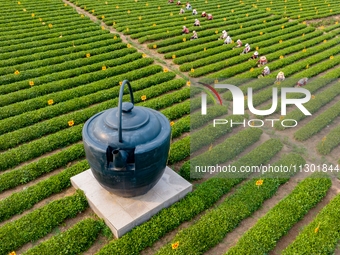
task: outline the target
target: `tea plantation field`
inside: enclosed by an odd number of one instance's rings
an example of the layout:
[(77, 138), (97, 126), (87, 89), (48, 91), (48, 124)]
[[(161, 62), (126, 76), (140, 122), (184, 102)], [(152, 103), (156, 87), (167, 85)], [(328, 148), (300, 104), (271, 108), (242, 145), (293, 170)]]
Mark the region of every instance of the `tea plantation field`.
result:
[[(340, 102), (340, 6), (337, 0), (226, 0), (195, 0), (190, 3), (197, 15), (186, 9), (186, 3), (169, 3), (165, 0), (80, 0), (10, 1), (0, 0), (2, 11), (0, 21), (0, 254), (222, 254), (340, 254)], [(82, 192), (72, 187), (70, 178), (89, 169), (82, 142), (82, 129), (86, 120), (97, 113), (117, 106), (120, 86), (124, 80), (130, 80), (134, 94), (135, 104), (160, 111), (167, 117), (172, 129), (172, 138), (168, 165), (193, 184), (193, 191), (180, 201), (163, 210), (119, 239), (114, 238), (105, 223), (94, 214)], [(294, 105), (288, 105), (286, 115), (281, 106), (281, 88), (294, 88), (299, 80), (305, 77), (309, 78), (304, 88), (310, 92), (312, 98), (303, 105), (312, 115), (306, 115)], [(252, 106), (258, 110), (273, 109), (268, 116), (253, 115), (246, 105), (245, 115), (233, 115), (233, 96), (229, 90), (221, 88), (213, 90), (214, 84), (234, 84), (243, 91), (245, 103), (251, 96), (248, 89), (252, 89)], [(238, 173), (191, 173), (195, 166), (221, 164), (236, 169)], [(265, 173), (240, 172), (242, 168), (260, 167), (268, 165), (289, 170), (273, 174)], [(255, 51), (267, 58), (271, 73), (263, 78), (258, 78), (263, 69), (252, 56)], [(208, 115), (201, 115), (201, 91), (207, 93)], [(233, 41), (227, 45), (220, 37), (224, 29)], [(279, 104), (272, 106), (273, 88), (277, 89)], [(304, 94), (291, 92), (288, 99), (301, 99)], [(284, 72), (286, 80), (277, 82), (276, 76), (280, 71)], [(212, 20), (200, 16), (202, 12), (213, 14)], [(247, 42), (251, 48), (249, 53), (241, 54)], [(213, 119), (218, 119), (225, 124), (213, 126)], [(182, 34), (183, 25), (189, 29), (189, 34)], [(191, 39), (193, 31), (197, 31), (198, 39)], [(243, 47), (235, 47), (239, 38), (243, 43)], [(195, 19), (200, 20), (200, 26), (194, 26)], [(123, 100), (129, 100), (128, 89)], [(230, 122), (240, 123), (231, 127)], [(181, 8), (186, 12), (179, 14)]]

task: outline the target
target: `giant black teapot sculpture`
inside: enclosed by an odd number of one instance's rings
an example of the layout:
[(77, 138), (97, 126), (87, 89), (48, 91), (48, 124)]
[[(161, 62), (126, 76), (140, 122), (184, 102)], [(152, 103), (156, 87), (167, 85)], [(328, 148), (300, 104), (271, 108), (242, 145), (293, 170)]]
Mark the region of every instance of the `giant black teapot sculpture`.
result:
[[(119, 196), (126, 197), (131, 197), (144, 194), (150, 190), (156, 184), (163, 174), (166, 166), (170, 146), (171, 128), (168, 119), (161, 113), (149, 108), (138, 106), (134, 106), (134, 99), (130, 83), (124, 79), (120, 89), (118, 107), (109, 109), (92, 116), (84, 125), (82, 132), (86, 156), (94, 176), (103, 188)], [(130, 102), (122, 102), (124, 87), (127, 83), (130, 95)]]

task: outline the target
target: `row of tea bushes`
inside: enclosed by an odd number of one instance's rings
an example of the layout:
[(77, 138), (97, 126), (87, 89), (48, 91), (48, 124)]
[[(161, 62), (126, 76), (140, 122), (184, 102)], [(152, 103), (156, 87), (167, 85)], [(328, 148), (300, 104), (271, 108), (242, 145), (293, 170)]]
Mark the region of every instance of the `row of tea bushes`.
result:
[(322, 254), (333, 254), (340, 239), (340, 233), (339, 224), (337, 224), (340, 220), (340, 195), (338, 195), (330, 201), (307, 226), (303, 228), (303, 229), (296, 238), (287, 248), (283, 250), (282, 255), (296, 254), (319, 254), (322, 250)]
[[(169, 80), (174, 77), (174, 74), (163, 77), (158, 74), (163, 69), (159, 66), (151, 66), (153, 65), (138, 69), (139, 73), (134, 71), (104, 80), (69, 90), (66, 88), (64, 89), (74, 96), (71, 98), (62, 92), (53, 93), (52, 95), (56, 94), (56, 99), (52, 96), (48, 98), (53, 100), (53, 104), (49, 106), (48, 104), (48, 100), (44, 102), (44, 107), (37, 109), (34, 111), (23, 112), (23, 113), (4, 120), (0, 120), (1, 125), (0, 132), (1, 134), (23, 127), (33, 124), (39, 121), (51, 118), (80, 109), (87, 106), (111, 99), (114, 97), (119, 95), (119, 84), (125, 78), (133, 78), (131, 80), (142, 79), (134, 84), (133, 89), (134, 91), (144, 89), (149, 87), (148, 84), (153, 85)], [(42, 106), (40, 100), (36, 98), (37, 104), (31, 104), (34, 106)], [(82, 95), (83, 90), (87, 91), (90, 93)], [(26, 116), (30, 118), (23, 120), (22, 116)], [(32, 91), (32, 96), (39, 91)], [(9, 106), (4, 108), (5, 110), (12, 108)], [(76, 104), (72, 101), (75, 101), (78, 100)], [(108, 93), (99, 93), (102, 91)], [(153, 82), (149, 81), (153, 78)], [(35, 97), (31, 100), (35, 101)], [(40, 114), (33, 114), (36, 112)], [(98, 91), (96, 87), (100, 89)], [(13, 126), (14, 122), (16, 125)]]
[[(223, 51), (230, 50), (234, 47), (233, 43), (228, 45), (223, 43), (222, 39), (215, 40), (220, 37), (217, 35), (215, 30), (215, 35), (210, 36), (212, 39), (206, 41), (204, 40), (193, 40), (189, 42), (178, 43), (182, 47), (176, 46), (178, 47), (169, 48), (172, 46), (168, 46), (169, 50), (173, 50), (173, 51), (164, 55), (165, 58), (169, 58), (175, 55), (174, 63), (179, 64), (183, 64), (189, 62), (194, 62), (194, 61), (220, 53)], [(265, 27), (263, 30), (264, 32), (269, 33), (276, 30), (276, 26), (288, 23), (284, 19), (282, 20), (278, 20), (272, 23), (272, 27)], [(250, 32), (246, 34), (241, 34), (236, 38), (238, 38), (244, 41), (248, 39), (259, 35), (257, 30), (256, 32)], [(237, 32), (234, 30), (233, 34)], [(252, 36), (247, 36), (250, 34)]]
[[(304, 104), (304, 107), (312, 114), (316, 113), (321, 108), (325, 105), (332, 101), (336, 96), (340, 94), (340, 90), (336, 83), (330, 87), (324, 90), (316, 95), (312, 95), (312, 100)], [(317, 121), (312, 121), (314, 124), (307, 123), (308, 128), (305, 126), (301, 128), (303, 130), (299, 130), (294, 133), (295, 139), (302, 141), (307, 139), (323, 128), (331, 122), (332, 122), (337, 115), (334, 116), (334, 117), (328, 120), (328, 122), (316, 125)], [(307, 116), (303, 114), (300, 110), (296, 109), (287, 114), (283, 119), (293, 119), (299, 121), (305, 119)], [(321, 85), (316, 89), (320, 89), (324, 86), (328, 85), (330, 80), (319, 79), (317, 78), (314, 83), (315, 85), (317, 84)], [(282, 130), (287, 129), (280, 125), (274, 124), (275, 128), (278, 130)], [(287, 125), (292, 125), (295, 124), (291, 121), (286, 121)], [(315, 119), (321, 119), (320, 115), (324, 115), (322, 113)], [(311, 94), (314, 91), (310, 90)], [(323, 84), (322, 81), (326, 81)], [(310, 89), (309, 85), (307, 88)]]
[(0, 200), (0, 222), (10, 218), (13, 215), (21, 213), (26, 210), (32, 207), (37, 203), (42, 200), (56, 193), (60, 192), (71, 185), (70, 178), (90, 168), (90, 167), (86, 160), (84, 160), (64, 170), (59, 173), (54, 175), (31, 186), (13, 194), (9, 196), (4, 199)]
[(83, 157), (85, 156), (84, 148), (82, 144), (75, 144), (59, 152), (54, 154), (40, 159), (36, 162), (30, 163), (12, 171), (6, 172), (0, 175), (0, 192), (8, 189), (13, 188), (19, 185), (27, 183), (39, 177), (44, 174), (48, 173), (58, 168), (68, 165), (68, 163)]
[[(302, 28), (306, 26), (302, 25), (303, 26), (297, 24), (294, 26), (286, 28), (282, 31), (281, 27), (283, 23), (279, 23), (281, 24), (274, 26), (276, 32), (266, 34), (262, 31), (263, 35), (259, 35), (259, 32), (258, 32), (247, 40), (251, 47), (252, 51), (255, 51), (256, 47), (259, 47), (258, 51), (261, 56), (267, 54), (274, 53), (280, 49), (284, 49), (283, 45), (285, 45), (288, 49), (288, 45), (292, 45), (290, 40), (297, 41), (296, 37), (301, 36), (304, 32), (306, 37), (301, 39), (304, 41), (308, 40), (308, 38), (315, 38), (315, 33), (313, 37), (307, 33), (311, 33), (315, 30), (312, 28)], [(220, 53), (214, 54), (215, 49), (206, 51), (196, 55), (197, 60), (186, 63), (183, 64), (180, 68), (181, 71), (188, 71), (192, 68), (205, 67), (214, 63), (218, 64), (219, 62), (227, 60), (230, 67), (231, 66), (240, 63), (242, 63), (250, 58), (249, 54), (244, 55), (240, 56), (241, 51), (242, 53), (243, 48), (237, 49), (232, 49), (236, 44), (226, 45), (221, 45), (222, 41), (219, 48), (218, 46), (216, 49), (220, 49)], [(269, 62), (270, 60), (277, 59), (275, 56), (270, 55), (266, 56)], [(282, 45), (278, 44), (280, 40), (282, 40)], [(251, 65), (254, 66), (253, 60)], [(177, 62), (176, 58), (173, 62)], [(301, 40), (298, 41), (301, 43)]]
[[(187, 55), (194, 53), (195, 47), (191, 47), (199, 44), (203, 45), (207, 48), (219, 46), (228, 49), (232, 45), (223, 45), (224, 40), (217, 40), (219, 37), (224, 27), (228, 27), (228, 34), (235, 38), (242, 39), (240, 40), (245, 41), (250, 40), (249, 43), (254, 43), (261, 40), (259, 36), (258, 29), (263, 30), (263, 34), (277, 30), (288, 20), (284, 19), (280, 19), (279, 17), (270, 18), (267, 23), (261, 23), (257, 20), (268, 19), (267, 15), (262, 14), (257, 17), (253, 17), (258, 21), (251, 21), (246, 23), (248, 29), (240, 29), (240, 25), (236, 24), (231, 25), (223, 24), (221, 28), (208, 29), (204, 28), (200, 29), (192, 28), (199, 34), (199, 39), (190, 41), (189, 42), (190, 36), (186, 35), (183, 35), (177, 38), (173, 39), (164, 40), (156, 44), (158, 49), (157, 52), (162, 54), (177, 51), (182, 49), (187, 48)], [(298, 24), (293, 22), (291, 24), (287, 23), (288, 26), (292, 26)], [(152, 48), (154, 44), (149, 44), (148, 47)], [(185, 37), (188, 41), (182, 42)], [(170, 54), (166, 54), (165, 57), (168, 56)], [(255, 39), (252, 37), (258, 37)]]
[(85, 219), (80, 221), (66, 231), (58, 234), (47, 240), (31, 248), (22, 254), (29, 255), (54, 254), (79, 254), (86, 251), (95, 241), (99, 234), (106, 226), (104, 222), (90, 218)]
[[(239, 225), (242, 220), (252, 215), (255, 211), (259, 209), (265, 200), (273, 196), (280, 185), (288, 181), (290, 178), (261, 178), (263, 185), (257, 186), (256, 184), (258, 180), (251, 179), (238, 188), (233, 195), (228, 197), (217, 207), (207, 211), (202, 217), (189, 227), (178, 232), (174, 238), (166, 245), (161, 248), (156, 254), (202, 254), (219, 243), (224, 238), (226, 234), (230, 232)], [(305, 161), (302, 157), (296, 154), (290, 154), (285, 156), (274, 165), (284, 165), (286, 166), (303, 164)], [(242, 166), (257, 166), (267, 161), (271, 158), (269, 156), (266, 160), (260, 159), (263, 155), (255, 153), (258, 148), (249, 153), (254, 155), (254, 161), (245, 161), (240, 164), (236, 162), (238, 169)], [(178, 246), (175, 250), (171, 246), (178, 242)], [(230, 179), (230, 181), (236, 181), (241, 179)], [(264, 143), (260, 146), (264, 146), (267, 143)], [(294, 173), (290, 173), (292, 176)]]
[(68, 218), (72, 218), (77, 216), (77, 214), (85, 210), (88, 206), (86, 198), (84, 194), (77, 191), (74, 195), (63, 198), (52, 202), (40, 208), (35, 210), (16, 220), (5, 224), (0, 227), (0, 251), (3, 255), (16, 249), (29, 242), (37, 240), (50, 232)]
[[(304, 217), (310, 209), (314, 207), (326, 194), (332, 183), (328, 176), (317, 173), (301, 181), (289, 195), (283, 199), (276, 205), (264, 216), (257, 221), (255, 225), (246, 232), (238, 241), (236, 245), (229, 250), (226, 254), (230, 255), (235, 254), (239, 255), (244, 254), (264, 254), (270, 252), (276, 245), (277, 241), (289, 231), (294, 225), (296, 223)], [(249, 196), (250, 198), (254, 198), (254, 196)], [(265, 183), (268, 180), (264, 180)]]
[[(227, 138), (222, 142), (217, 145), (193, 158), (189, 161), (185, 162), (180, 169), (181, 176), (188, 180), (193, 179), (200, 179), (204, 173), (196, 173), (194, 170), (196, 166), (211, 166), (217, 164), (221, 164), (230, 160), (231, 160), (251, 145), (258, 141), (261, 136), (263, 131), (261, 129), (253, 128), (249, 128), (243, 130), (232, 136)], [(211, 128), (210, 126), (210, 132), (214, 132), (215, 128)], [(228, 129), (224, 124), (222, 128)]]
[[(338, 70), (334, 69), (335, 70), (330, 71), (325, 74), (319, 76), (314, 79), (313, 78), (309, 81), (305, 88), (307, 88), (311, 94), (315, 93), (320, 89), (327, 86), (329, 84), (335, 80), (339, 77), (340, 77), (340, 72), (339, 74)], [(320, 69), (320, 66), (313, 66), (304, 71), (300, 73), (295, 75), (292, 79), (288, 79), (281, 83), (281, 86), (290, 87), (296, 86), (296, 82), (304, 75), (309, 74), (314, 76), (321, 73), (319, 72), (325, 70), (328, 70), (323, 68), (328, 68), (328, 64), (333, 65), (330, 61), (326, 61), (328, 62), (323, 62), (322, 69)], [(281, 109), (281, 99), (279, 99), (278, 104), (275, 111), (273, 112), (279, 112)], [(295, 93), (291, 95), (291, 98), (299, 98), (303, 97), (303, 95)], [(271, 104), (263, 107), (260, 108), (262, 109), (267, 109), (271, 107)], [(257, 117), (261, 118), (260, 116)]]
[[(288, 66), (282, 69), (281, 69), (287, 76), (292, 75), (299, 72), (296, 76), (305, 77), (312, 77), (323, 72), (331, 68), (340, 63), (339, 58), (334, 58), (333, 55), (340, 51), (335, 47), (317, 54), (305, 59), (298, 62), (293, 62), (298, 60), (293, 57), (289, 58), (290, 57), (284, 58), (288, 61), (282, 61), (285, 62), (290, 62)], [(253, 105), (257, 106), (269, 100), (272, 96), (272, 88), (267, 88), (258, 93), (254, 95), (253, 100)], [(306, 66), (310, 64), (315, 64), (323, 62), (322, 63), (306, 69)], [(277, 84), (274, 86), (281, 87), (281, 83)], [(290, 83), (292, 87), (297, 83)]]
[[(303, 64), (295, 61), (301, 60), (305, 60), (306, 56), (311, 56), (320, 51), (325, 50), (331, 47), (336, 45), (336, 39), (321, 45), (317, 45), (325, 40), (329, 40), (336, 36), (336, 34), (328, 34), (316, 37), (303, 43), (294, 44), (283, 49), (281, 43), (277, 44), (269, 49), (271, 53), (266, 56), (269, 62), (268, 66), (272, 70), (276, 70), (284, 67), (290, 64)], [(248, 71), (255, 67), (256, 65), (255, 61), (250, 61), (237, 65), (235, 65), (227, 69), (217, 72), (214, 74), (208, 75), (208, 77), (214, 77), (225, 78), (232, 77), (242, 72)], [(220, 62), (197, 69), (193, 72), (188, 73), (193, 77), (196, 77), (213, 72), (220, 70), (226, 66), (229, 66), (229, 59), (228, 61)], [(248, 72), (247, 76), (253, 77), (254, 78), (261, 73), (262, 69), (256, 69), (252, 72)], [(336, 47), (329, 50), (337, 51)], [(309, 50), (304, 51), (305, 48), (308, 48)], [(250, 58), (251, 54), (248, 54), (248, 58)], [(287, 58), (283, 57), (289, 54)], [(304, 69), (305, 68), (308, 63), (304, 65)], [(298, 41), (301, 42), (303, 38)], [(295, 69), (290, 71), (297, 71)], [(320, 56), (321, 59), (324, 56)], [(292, 43), (288, 41), (287, 43)], [(311, 48), (313, 46), (317, 47)], [(298, 54), (291, 54), (296, 53)]]
[[(320, 154), (325, 155), (329, 154), (332, 150), (338, 146), (339, 146), (340, 142), (340, 138), (339, 133), (340, 135), (340, 130), (339, 126), (334, 128), (328, 133), (326, 135), (322, 140), (318, 142), (317, 146), (317, 150)], [(328, 111), (328, 117), (332, 118), (332, 113), (331, 115)], [(339, 104), (337, 104), (337, 107), (339, 107)], [(335, 112), (336, 110), (332, 107)], [(325, 117), (326, 117), (326, 115), (322, 116)], [(340, 114), (336, 115), (339, 116), (339, 115)]]
[[(12, 74), (15, 69), (25, 72), (25, 77), (33, 78), (37, 74), (33, 70), (35, 69), (43, 75), (54, 73), (56, 71), (62, 71), (71, 69), (75, 67), (79, 68), (83, 65), (89, 65), (102, 60), (108, 60), (107, 55), (111, 47), (110, 42), (117, 49), (125, 49), (127, 44), (121, 43), (121, 39), (113, 39), (112, 35), (104, 34), (98, 29), (96, 32), (88, 33), (88, 35), (91, 39), (84, 39), (72, 40), (66, 44), (61, 42), (59, 37), (56, 43), (60, 44), (61, 49), (67, 47), (72, 46), (72, 43), (76, 44), (80, 44), (79, 49), (70, 52), (69, 57), (66, 62), (64, 56), (56, 55), (59, 53), (60, 55), (62, 51), (44, 49), (45, 51), (34, 56), (33, 52), (29, 59), (25, 54), (29, 52), (23, 52), (23, 56), (17, 58), (25, 58), (27, 62), (16, 60), (9, 59), (3, 61), (8, 65), (2, 64), (0, 71), (1, 75)], [(94, 58), (85, 58), (87, 53), (92, 53), (92, 56), (97, 56)], [(55, 69), (49, 69), (45, 66), (51, 65), (55, 65)], [(37, 57), (38, 55), (39, 59), (31, 60)], [(82, 46), (81, 44), (85, 44), (87, 46)], [(101, 57), (100, 54), (104, 54)]]
[[(337, 103), (327, 109), (323, 112), (321, 113), (315, 118), (302, 127), (297, 131), (294, 134), (294, 138), (299, 141), (304, 141), (308, 139), (312, 136), (319, 132), (328, 125), (333, 122), (335, 118), (337, 118), (340, 114), (339, 108), (340, 104), (338, 103)], [(329, 90), (330, 93), (321, 93), (324, 94), (328, 94), (331, 100), (339, 94), (337, 87), (338, 88), (339, 87), (339, 83), (335, 83)], [(322, 103), (322, 98), (320, 99), (321, 103), (319, 108), (316, 109), (318, 109), (329, 102), (330, 100), (326, 97)], [(332, 91), (335, 94), (331, 94)], [(315, 111), (311, 111), (312, 114)], [(324, 95), (320, 95), (320, 97), (322, 96)], [(310, 110), (310, 108), (306, 109)], [(299, 120), (299, 118), (296, 119)]]
[[(190, 154), (198, 150), (204, 146), (212, 144), (215, 140), (224, 135), (232, 131), (232, 127), (225, 125), (221, 125), (214, 127), (212, 125), (208, 125), (199, 130), (194, 132), (192, 131), (190, 135), (183, 138), (175, 142), (171, 145), (170, 154), (168, 161), (169, 165), (180, 161), (190, 156)], [(240, 116), (233, 116), (228, 118), (228, 117), (222, 120), (228, 120), (228, 124), (231, 119), (235, 122), (243, 120), (244, 117)], [(239, 141), (243, 145), (239, 145), (247, 147), (242, 143), (246, 143), (246, 141)], [(209, 114), (210, 117), (214, 118), (219, 116), (212, 116)]]

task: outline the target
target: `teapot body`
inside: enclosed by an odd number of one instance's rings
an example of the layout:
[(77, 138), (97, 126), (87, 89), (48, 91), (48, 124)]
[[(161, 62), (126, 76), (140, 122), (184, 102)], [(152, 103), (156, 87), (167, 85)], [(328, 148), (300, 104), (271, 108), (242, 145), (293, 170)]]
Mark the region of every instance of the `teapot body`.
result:
[[(112, 108), (94, 115), (85, 123), (82, 133), (86, 157), (88, 161), (94, 176), (101, 186), (110, 192), (119, 196), (126, 197), (132, 197), (142, 195), (149, 191), (157, 183), (164, 173), (169, 153), (171, 137), (171, 128), (168, 119), (161, 113), (152, 109), (144, 107), (122, 104), (121, 99), (118, 108)], [(130, 89), (131, 102), (133, 100), (132, 93)]]

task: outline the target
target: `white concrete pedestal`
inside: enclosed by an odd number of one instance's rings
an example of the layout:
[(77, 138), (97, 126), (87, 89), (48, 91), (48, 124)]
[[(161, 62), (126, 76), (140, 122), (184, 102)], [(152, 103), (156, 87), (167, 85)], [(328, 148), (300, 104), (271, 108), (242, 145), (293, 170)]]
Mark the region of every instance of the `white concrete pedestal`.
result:
[(136, 226), (146, 221), (162, 209), (167, 207), (184, 197), (187, 193), (192, 191), (192, 184), (187, 181), (167, 166), (164, 173), (164, 174), (155, 186), (147, 193), (141, 196), (130, 198), (125, 198), (114, 195), (103, 188), (94, 177), (90, 169), (72, 177), (71, 182), (75, 188), (83, 190), (86, 196), (90, 206), (93, 210), (100, 218), (104, 219), (105, 223), (109, 226), (115, 237), (119, 238)]

